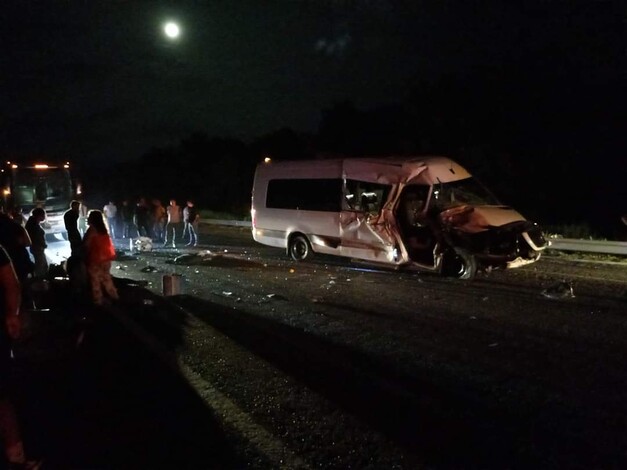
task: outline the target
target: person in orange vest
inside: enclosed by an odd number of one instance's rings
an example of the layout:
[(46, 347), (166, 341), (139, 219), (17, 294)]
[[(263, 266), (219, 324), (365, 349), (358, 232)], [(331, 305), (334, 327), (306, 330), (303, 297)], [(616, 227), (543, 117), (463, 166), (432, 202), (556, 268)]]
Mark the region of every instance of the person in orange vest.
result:
[(111, 263), (116, 257), (115, 249), (106, 227), (102, 212), (97, 210), (93, 210), (89, 212), (87, 220), (89, 227), (84, 238), (85, 256), (85, 262), (88, 276), (90, 281), (93, 301), (96, 305), (102, 305), (104, 298), (103, 293), (103, 289), (111, 299), (118, 300), (118, 294), (110, 274)]

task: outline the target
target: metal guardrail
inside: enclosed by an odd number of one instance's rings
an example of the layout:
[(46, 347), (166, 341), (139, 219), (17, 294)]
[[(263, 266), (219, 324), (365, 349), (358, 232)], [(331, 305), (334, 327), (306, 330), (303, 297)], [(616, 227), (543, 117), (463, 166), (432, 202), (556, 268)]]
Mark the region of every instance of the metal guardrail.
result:
[[(572, 251), (594, 253), (606, 254), (627, 255), (627, 242), (613, 241), (583, 240), (575, 239), (556, 238), (550, 240), (550, 245), (549, 249), (563, 251)], [(222, 220), (208, 219), (200, 222), (211, 225), (219, 225), (245, 227), (251, 227), (251, 221)]]
[(201, 224), (218, 225), (232, 226), (245, 227), (252, 227), (251, 221), (226, 220), (208, 219), (204, 219), (200, 221)]
[(627, 242), (613, 241), (586, 240), (557, 238), (559, 239), (551, 239), (549, 249), (552, 249), (562, 251), (572, 251), (607, 254), (627, 255)]

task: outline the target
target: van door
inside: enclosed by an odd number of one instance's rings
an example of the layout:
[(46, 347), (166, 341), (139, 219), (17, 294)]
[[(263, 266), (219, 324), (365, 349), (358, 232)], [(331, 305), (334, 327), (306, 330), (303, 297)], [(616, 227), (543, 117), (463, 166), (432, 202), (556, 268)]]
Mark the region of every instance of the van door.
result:
[(370, 261), (376, 261), (389, 263), (391, 259), (391, 254), (394, 248), (394, 241), (383, 227), (378, 225), (379, 215), (391, 191), (391, 186), (375, 183), (346, 179), (344, 186), (344, 194), (342, 211), (340, 215), (340, 255)]
[(434, 251), (437, 241), (433, 223), (429, 218), (428, 205), (431, 186), (411, 184), (405, 187), (402, 192), (396, 208), (396, 216), (402, 239), (410, 259), (416, 263), (430, 267), (435, 266)]

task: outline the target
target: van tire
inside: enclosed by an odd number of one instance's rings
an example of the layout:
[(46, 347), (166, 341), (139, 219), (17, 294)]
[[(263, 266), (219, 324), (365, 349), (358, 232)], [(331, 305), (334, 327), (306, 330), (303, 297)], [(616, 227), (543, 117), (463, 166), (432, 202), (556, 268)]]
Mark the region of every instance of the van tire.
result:
[(446, 276), (455, 277), (464, 280), (469, 280), (474, 278), (477, 272), (478, 266), (476, 257), (464, 249), (456, 248), (448, 251), (444, 258), (444, 263), (442, 273)]
[(310, 243), (304, 235), (295, 235), (290, 239), (288, 252), (291, 258), (296, 261), (302, 261), (311, 258), (312, 254), (312, 249)]

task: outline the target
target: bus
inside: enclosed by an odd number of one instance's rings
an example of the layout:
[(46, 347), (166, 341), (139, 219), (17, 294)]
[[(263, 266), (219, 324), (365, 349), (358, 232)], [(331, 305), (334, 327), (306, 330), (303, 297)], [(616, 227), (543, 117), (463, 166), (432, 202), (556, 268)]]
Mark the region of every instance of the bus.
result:
[(271, 160), (261, 163), (257, 167), (253, 184), (251, 213), (253, 239), (259, 243), (284, 249), (293, 260), (301, 261), (317, 253), (342, 256), (375, 264), (398, 268), (409, 267), (469, 279), (480, 269), (515, 268), (537, 261), (548, 244), (539, 226), (527, 220), (516, 210), (501, 203), (464, 168), (447, 157), (381, 157), (275, 162)]
[(24, 219), (28, 218), (32, 209), (36, 207), (45, 208), (47, 215), (47, 219), (42, 225), (47, 234), (62, 234), (66, 232), (63, 220), (63, 214), (69, 207), (70, 203), (80, 192), (80, 185), (75, 192), (75, 186), (71, 175), (69, 162), (52, 162), (44, 160), (28, 161), (4, 161), (0, 170), (0, 182), (2, 190), (2, 198), (0, 203), (4, 212), (21, 212)]

